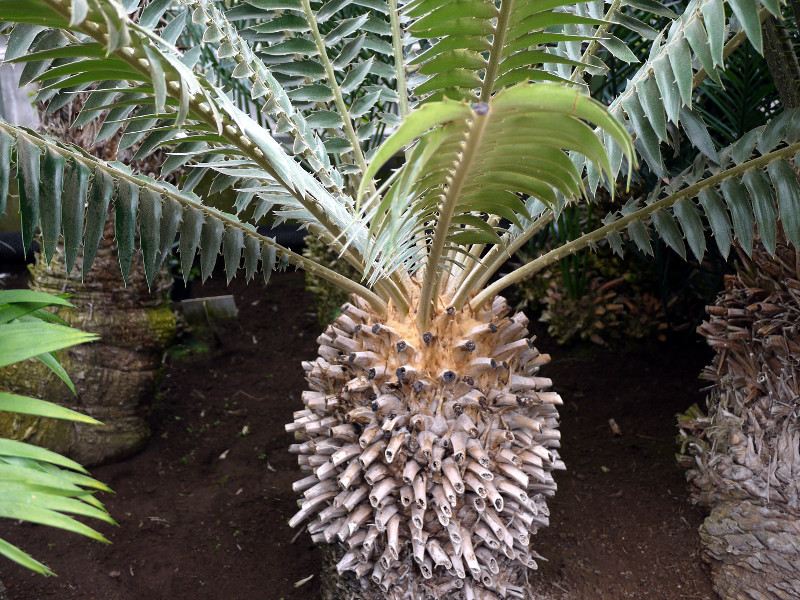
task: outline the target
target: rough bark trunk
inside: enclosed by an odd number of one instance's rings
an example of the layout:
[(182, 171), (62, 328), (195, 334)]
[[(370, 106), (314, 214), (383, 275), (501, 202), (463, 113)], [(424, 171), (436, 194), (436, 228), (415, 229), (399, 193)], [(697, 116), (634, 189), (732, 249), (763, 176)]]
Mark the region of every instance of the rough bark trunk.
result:
[(59, 248), (49, 267), (40, 255), (31, 267), (33, 289), (50, 293), (70, 293), (75, 308), (58, 312), (73, 327), (99, 334), (102, 338), (97, 342), (78, 346), (62, 353), (62, 364), (75, 383), (77, 397), (42, 364), (34, 360), (10, 366), (0, 371), (0, 387), (56, 402), (88, 414), (105, 424), (101, 427), (47, 419), (40, 419), (9, 413), (0, 413), (0, 435), (31, 442), (63, 453), (86, 465), (94, 465), (124, 458), (141, 449), (148, 439), (147, 411), (155, 390), (165, 345), (172, 339), (175, 331), (175, 319), (169, 304), (170, 279), (162, 271), (148, 291), (138, 255), (125, 286), (120, 275), (113, 235), (113, 221), (108, 221), (105, 234), (92, 269), (83, 283), (80, 279), (82, 268), (81, 255), (69, 276), (64, 276), (63, 246)]
[(711, 318), (697, 329), (718, 352), (701, 376), (714, 384), (707, 399), (708, 416), (695, 406), (679, 419), (686, 454), (682, 457), (693, 492), (693, 501), (711, 510), (700, 530), (704, 559), (711, 564), (715, 589), (725, 600), (792, 599), (800, 597), (800, 340), (800, 260), (796, 249), (788, 245), (780, 230), (775, 258), (771, 258), (759, 240), (749, 258), (739, 250), (741, 262), (735, 275), (726, 276), (725, 289), (714, 306), (707, 307)]

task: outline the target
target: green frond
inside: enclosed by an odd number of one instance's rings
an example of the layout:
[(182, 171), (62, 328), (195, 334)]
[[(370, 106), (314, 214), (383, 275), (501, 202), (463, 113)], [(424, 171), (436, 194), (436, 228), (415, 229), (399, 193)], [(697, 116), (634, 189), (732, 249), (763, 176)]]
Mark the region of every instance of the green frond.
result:
[[(425, 250), (430, 230), (444, 236), (447, 248), (464, 259), (470, 243), (500, 243), (499, 219), (506, 219), (518, 227), (532, 218), (522, 198), (531, 197), (550, 207), (555, 207), (557, 194), (572, 198), (582, 193), (580, 174), (564, 151), (573, 151), (587, 157), (600, 173), (611, 174), (607, 152), (586, 122), (602, 127), (632, 162), (630, 141), (621, 125), (607, 115), (602, 105), (573, 89), (553, 84), (519, 84), (496, 93), (487, 104), (470, 105), (452, 100), (427, 103), (411, 115), (377, 152), (366, 174), (365, 181), (399, 150), (411, 147), (405, 165), (393, 174), (391, 183), (382, 197), (369, 198), (362, 209), (372, 233), (366, 255), (368, 262), (390, 273), (399, 268), (413, 272), (429, 259)], [(443, 208), (451, 205), (452, 219), (442, 219)], [(449, 268), (437, 260), (427, 269)], [(359, 198), (367, 191), (362, 182)]]
[[(93, 529), (73, 519), (70, 514), (94, 518), (110, 523), (114, 522), (99, 502), (90, 493), (91, 489), (109, 490), (106, 486), (88, 477), (80, 464), (49, 450), (18, 441), (0, 438), (0, 517), (4, 517), (57, 527), (103, 541), (104, 537)], [(55, 351), (97, 339), (97, 336), (69, 328), (60, 318), (44, 309), (52, 306), (71, 307), (70, 303), (64, 299), (28, 290), (0, 290), (0, 367), (34, 357), (39, 359), (74, 391), (74, 386), (56, 357)], [(63, 419), (98, 425), (96, 420), (53, 403), (0, 391), (0, 411), (13, 412), (49, 418)], [(0, 539), (0, 554), (28, 568), (43, 574), (53, 574), (48, 568), (12, 544)]]
[[(679, 16), (673, 14), (669, 23), (651, 43), (649, 55), (627, 82), (624, 91), (608, 106), (611, 113), (625, 124), (627, 130), (636, 137), (636, 149), (643, 162), (660, 178), (667, 176), (664, 160), (676, 138), (668, 136), (668, 122), (678, 126), (694, 146), (709, 159), (717, 160), (717, 152), (701, 113), (693, 107), (694, 88), (706, 75), (721, 85), (720, 74), (724, 68), (727, 55), (746, 37), (760, 54), (762, 48), (760, 21), (768, 14), (775, 11), (777, 3), (752, 0), (738, 0), (734, 2), (719, 0), (699, 0), (689, 4), (685, 12)], [(599, 180), (599, 175), (587, 166), (590, 186), (594, 190)], [(744, 30), (737, 38), (737, 31), (732, 29), (729, 15), (734, 15)], [(729, 5), (730, 11), (726, 12), (725, 4)], [(615, 160), (617, 170), (621, 163)]]
[(699, 154), (692, 166), (665, 183), (661, 183), (651, 190), (643, 204), (636, 198), (627, 203), (619, 213), (610, 213), (603, 221), (603, 226), (547, 253), (502, 278), (478, 294), (470, 303), (477, 307), (506, 287), (579, 250), (606, 238), (614, 249), (622, 254), (620, 232), (626, 229), (641, 251), (652, 254), (648, 225), (652, 225), (665, 242), (681, 256), (686, 257), (686, 244), (699, 262), (706, 251), (704, 215), (722, 255), (728, 255), (732, 241), (736, 240), (747, 254), (751, 253), (756, 225), (768, 252), (774, 252), (777, 222), (779, 218), (788, 238), (795, 245), (800, 244), (800, 182), (790, 161), (800, 156), (800, 109), (785, 112), (719, 152), (715, 162)]
[[(137, 224), (146, 277), (149, 285), (170, 251), (176, 235), (180, 236), (181, 259), (187, 274), (195, 256), (199, 251), (204, 279), (210, 275), (221, 249), (229, 279), (237, 272), (243, 259), (248, 279), (252, 278), (260, 259), (265, 281), (276, 267), (286, 264), (301, 266), (319, 276), (359, 292), (382, 307), (382, 302), (375, 294), (308, 260), (258, 233), (255, 227), (235, 216), (205, 205), (196, 194), (181, 190), (170, 184), (134, 174), (121, 163), (108, 163), (80, 151), (0, 121), (0, 130), (11, 139), (15, 152), (0, 164), (0, 173), (10, 173), (15, 163), (23, 185), (42, 192), (30, 195), (21, 206), (23, 221), (33, 227), (50, 228), (53, 239), (63, 234), (72, 262), (82, 244), (84, 248), (83, 274), (87, 273), (95, 257), (109, 209), (115, 208), (115, 233), (123, 276), (127, 275), (135, 249)], [(288, 205), (296, 207), (291, 217), (317, 223), (292, 196), (279, 197), (266, 186), (264, 196), (279, 204), (284, 211)], [(60, 204), (60, 227), (43, 225), (49, 217), (39, 207), (45, 202), (51, 211), (59, 203), (50, 196), (69, 197), (72, 201)], [(59, 160), (39, 160), (42, 154), (58, 156)], [(53, 169), (64, 169), (65, 175), (59, 178), (54, 176)], [(345, 222), (347, 212), (338, 216)], [(253, 193), (260, 194), (262, 190), (252, 189)], [(224, 162), (216, 168), (223, 170)]]

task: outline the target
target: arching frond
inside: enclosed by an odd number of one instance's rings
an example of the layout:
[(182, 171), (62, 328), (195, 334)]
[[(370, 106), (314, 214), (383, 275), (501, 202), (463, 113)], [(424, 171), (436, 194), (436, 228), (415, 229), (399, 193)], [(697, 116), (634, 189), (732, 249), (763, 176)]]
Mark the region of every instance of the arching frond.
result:
[[(611, 113), (625, 123), (626, 129), (636, 137), (635, 145), (639, 156), (658, 177), (666, 176), (663, 157), (679, 139), (669, 133), (670, 124), (676, 125), (698, 150), (711, 160), (717, 160), (717, 151), (701, 115), (692, 108), (693, 89), (707, 76), (719, 81), (718, 71), (724, 69), (725, 57), (747, 38), (760, 53), (762, 47), (760, 21), (769, 14), (778, 14), (778, 2), (746, 0), (725, 3), (721, 0), (698, 0), (689, 4), (684, 12), (670, 23), (652, 42), (649, 56), (628, 81), (624, 91), (608, 106)], [(600, 175), (587, 165), (590, 185), (595, 190)], [(732, 28), (729, 15), (734, 15), (741, 28), (738, 32)], [(611, 164), (618, 170), (621, 164), (621, 157), (617, 154)], [(726, 13), (725, 5), (731, 8)]]
[[(448, 100), (427, 104), (412, 114), (378, 151), (364, 178), (364, 182), (399, 150), (418, 140), (382, 198), (371, 199), (365, 209), (365, 219), (370, 222), (370, 242), (365, 252), (368, 263), (390, 273), (400, 268), (412, 273), (425, 264), (423, 299), (436, 297), (440, 269), (446, 271), (450, 266), (439, 261), (443, 257), (450, 261), (464, 260), (470, 243), (502, 243), (497, 229), (502, 218), (521, 226), (520, 219), (532, 219), (522, 199), (529, 196), (554, 207), (557, 193), (568, 197), (581, 195), (581, 175), (565, 152), (572, 151), (587, 157), (600, 173), (612, 173), (606, 150), (586, 122), (602, 127), (632, 162), (632, 146), (621, 125), (607, 115), (603, 106), (576, 90), (553, 84), (519, 84), (496, 93), (489, 102), (474, 105)], [(365, 191), (363, 183), (358, 197)]]
[(700, 155), (692, 166), (666, 184), (655, 186), (643, 204), (635, 199), (626, 204), (618, 213), (609, 213), (603, 226), (541, 256), (492, 284), (470, 301), (476, 308), (503, 289), (574, 252), (606, 238), (617, 252), (622, 253), (620, 233), (627, 229), (631, 238), (644, 253), (651, 253), (648, 219), (665, 242), (679, 254), (685, 257), (687, 244), (697, 259), (701, 261), (706, 249), (703, 213), (722, 255), (726, 257), (735, 238), (748, 254), (752, 247), (755, 225), (769, 253), (775, 250), (776, 222), (780, 219), (788, 239), (795, 245), (800, 244), (800, 183), (795, 169), (789, 161), (800, 155), (800, 110), (785, 112), (767, 124), (749, 132), (738, 141), (718, 152), (718, 161), (712, 161)]
[[(115, 210), (115, 235), (123, 278), (127, 278), (139, 236), (146, 278), (150, 284), (169, 253), (176, 236), (180, 236), (179, 248), (184, 273), (188, 273), (195, 258), (199, 252), (203, 280), (210, 275), (219, 254), (223, 254), (228, 281), (235, 275), (243, 263), (247, 280), (251, 279), (260, 267), (267, 281), (272, 271), (292, 264), (363, 296), (380, 308), (384, 302), (372, 292), (326, 268), (319, 266), (259, 233), (253, 225), (240, 221), (236, 216), (207, 206), (193, 193), (179, 190), (173, 185), (134, 174), (122, 163), (107, 163), (84, 152), (0, 121), (0, 182), (8, 182), (14, 164), (20, 181), (20, 208), (26, 240), (30, 239), (35, 228), (40, 227), (46, 240), (53, 241), (63, 235), (66, 254), (66, 269), (71, 271), (79, 250), (83, 248), (83, 275), (88, 272), (96, 254), (109, 210)], [(53, 252), (46, 241), (45, 252)], [(7, 189), (0, 189), (1, 196), (7, 195)]]

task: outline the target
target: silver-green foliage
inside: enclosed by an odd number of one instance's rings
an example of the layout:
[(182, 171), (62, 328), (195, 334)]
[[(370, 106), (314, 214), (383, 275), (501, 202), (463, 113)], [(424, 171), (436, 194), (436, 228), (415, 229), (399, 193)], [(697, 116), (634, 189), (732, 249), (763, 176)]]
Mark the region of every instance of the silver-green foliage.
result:
[[(685, 240), (699, 258), (704, 251), (706, 221), (724, 252), (734, 234), (748, 247), (747, 224), (754, 221), (768, 238), (780, 216), (791, 240), (798, 239), (796, 177), (786, 161), (798, 151), (798, 119), (789, 116), (761, 136), (756, 157), (716, 149), (700, 113), (692, 108), (693, 90), (706, 76), (717, 79), (728, 53), (747, 40), (761, 50), (760, 19), (781, 10), (779, 0), (692, 0), (681, 14), (650, 0), (567, 3), (556, 0), (412, 0), (399, 6), (396, 0), (248, 0), (233, 3), (201, 0), (121, 0), (0, 0), (0, 21), (12, 23), (6, 60), (24, 63), (23, 82), (40, 81), (39, 98), (55, 110), (81, 91), (89, 96), (75, 122), (84, 126), (109, 111), (98, 131), (98, 140), (121, 133), (119, 147), (138, 146), (137, 158), (164, 147), (169, 151), (161, 177), (183, 166), (189, 173), (178, 187), (135, 174), (119, 163), (106, 163), (79, 150), (0, 122), (0, 203), (17, 168), (25, 242), (41, 227), (49, 257), (60, 234), (64, 236), (70, 269), (82, 244), (89, 268), (107, 210), (114, 206), (123, 275), (129, 268), (138, 228), (147, 276), (152, 279), (178, 232), (183, 263), (189, 265), (199, 248), (204, 277), (209, 275), (221, 249), (230, 278), (244, 261), (247, 277), (292, 263), (361, 296), (382, 313), (390, 302), (402, 312), (418, 301), (417, 324), (423, 331), (437, 297), (458, 308), (470, 301), (475, 307), (503, 288), (574, 251), (607, 237), (616, 246), (624, 228), (645, 251), (649, 246), (650, 224), (680, 253)], [(602, 227), (545, 254), (483, 290), (498, 266), (568, 203), (592, 197), (599, 184), (612, 189), (622, 175), (637, 177), (656, 175), (670, 183), (606, 216)], [(258, 235), (254, 225), (267, 218), (300, 222), (364, 275), (358, 283)], [(650, 51), (608, 109), (588, 97), (584, 77), (609, 70), (597, 54), (601, 46), (621, 61), (638, 61), (626, 42), (608, 32), (615, 23), (649, 42)], [(677, 148), (684, 135), (707, 162), (687, 174), (666, 173), (663, 157)], [(236, 190), (235, 215), (213, 209), (193, 191), (205, 177), (212, 191)], [(405, 163), (386, 178), (378, 178), (380, 167), (400, 152)], [(208, 64), (220, 65), (237, 86), (230, 96), (225, 77), (205, 72)], [(201, 46), (181, 46), (191, 33)], [(234, 100), (249, 88), (249, 102)]]
[[(110, 491), (106, 486), (89, 477), (79, 464), (54, 452), (23, 442), (0, 438), (0, 517), (56, 527), (84, 535), (100, 541), (107, 541), (100, 533), (69, 516), (78, 515), (115, 523), (92, 493), (97, 490)], [(96, 336), (70, 328), (58, 317), (45, 309), (51, 306), (73, 306), (65, 300), (43, 293), (26, 290), (1, 290), (0, 295), (0, 367), (34, 357), (44, 363), (74, 392), (74, 387), (68, 375), (58, 361), (56, 351), (96, 339)], [(64, 419), (99, 425), (94, 419), (46, 401), (0, 391), (0, 411), (11, 412), (48, 418)], [(11, 543), (0, 539), (0, 554), (30, 569), (45, 574), (53, 574), (47, 567)]]

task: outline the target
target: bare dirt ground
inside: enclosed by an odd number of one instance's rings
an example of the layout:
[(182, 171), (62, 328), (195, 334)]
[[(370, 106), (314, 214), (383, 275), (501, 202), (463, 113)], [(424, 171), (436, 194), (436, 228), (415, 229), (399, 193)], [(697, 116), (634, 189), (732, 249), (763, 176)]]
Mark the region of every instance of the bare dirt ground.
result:
[[(92, 469), (92, 475), (115, 489), (101, 498), (120, 526), (99, 527), (113, 544), (106, 545), (47, 528), (1, 521), (0, 536), (23, 547), (56, 571), (57, 579), (33, 575), (5, 561), (0, 561), (0, 579), (7, 587), (10, 600), (221, 600), (299, 600), (319, 598), (320, 555), (306, 533), (289, 529), (287, 522), (296, 509), (291, 483), (300, 477), (294, 458), (285, 451), (292, 438), (283, 429), (298, 408), (304, 384), (300, 361), (314, 357), (318, 330), (300, 273), (275, 274), (269, 287), (237, 280), (226, 290), (221, 274), (193, 292), (199, 296), (233, 293), (240, 311), (239, 320), (220, 327), (206, 345), (195, 342), (172, 349), (166, 362), (163, 381), (152, 407), (152, 441), (142, 453), (123, 462)], [(700, 512), (688, 503), (683, 476), (675, 465), (675, 414), (702, 400), (697, 375), (710, 356), (699, 341), (644, 345), (625, 352), (582, 347), (563, 350), (541, 335), (536, 344), (555, 358), (544, 371), (566, 401), (562, 411), (562, 454), (569, 470), (557, 474), (559, 492), (551, 504), (551, 527), (534, 538), (535, 549), (550, 560), (529, 576), (538, 598), (586, 600), (649, 599), (715, 599), (706, 569), (698, 557)], [(612, 435), (607, 419), (614, 418), (623, 431), (621, 436)], [(297, 588), (295, 583), (314, 574), (313, 579)]]

